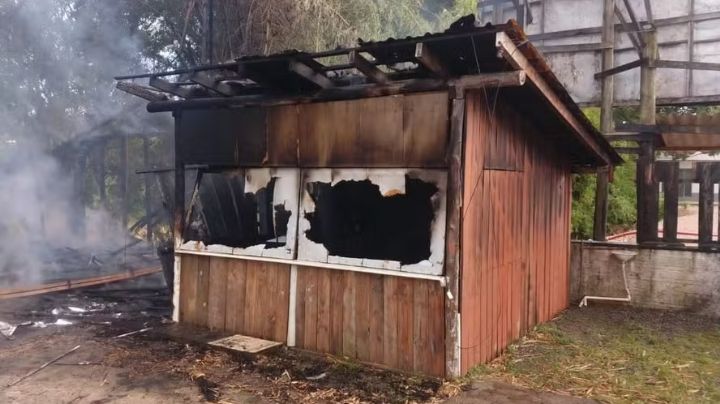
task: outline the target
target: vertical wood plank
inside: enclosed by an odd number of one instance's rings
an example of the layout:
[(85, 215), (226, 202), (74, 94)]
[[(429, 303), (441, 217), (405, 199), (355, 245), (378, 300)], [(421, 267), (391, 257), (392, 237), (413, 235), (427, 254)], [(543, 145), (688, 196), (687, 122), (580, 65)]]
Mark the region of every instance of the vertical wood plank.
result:
[(444, 375), (445, 367), (444, 332), (444, 298), (445, 300), (444, 290), (438, 283), (434, 282), (430, 284), (429, 293), (429, 316), (428, 341), (427, 348), (429, 352), (426, 354), (430, 362), (424, 371), (431, 375), (441, 377)]
[(227, 303), (226, 299), (227, 295), (227, 270), (229, 263), (228, 259), (213, 257), (210, 259), (209, 272), (208, 313), (208, 327), (212, 330), (225, 330), (225, 326)]
[(197, 322), (196, 312), (197, 300), (197, 273), (198, 263), (197, 256), (189, 255), (183, 255), (181, 265), (182, 269), (181, 274), (181, 289), (180, 293), (181, 301), (180, 321), (194, 326)]
[(397, 328), (398, 360), (398, 368), (410, 371), (414, 369), (413, 362), (413, 349), (414, 345), (413, 336), (413, 321), (415, 316), (414, 312), (413, 291), (413, 281), (406, 278), (396, 278), (397, 290), (398, 317)]
[(229, 263), (227, 277), (228, 280), (226, 290), (226, 309), (225, 330), (229, 332), (241, 334), (245, 332), (244, 321), (245, 301), (246, 285), (245, 287), (246, 270), (245, 261), (239, 260), (230, 260)]
[(331, 286), (330, 321), (330, 351), (334, 354), (343, 354), (343, 304), (345, 291), (346, 277), (342, 271), (330, 271)]
[(331, 310), (331, 281), (330, 276), (333, 271), (326, 269), (314, 269), (317, 273), (317, 346), (317, 350), (321, 352), (331, 352), (330, 336)]
[(429, 324), (429, 300), (428, 283), (425, 281), (414, 281), (413, 292), (413, 306), (414, 310), (413, 317), (413, 369), (417, 372), (421, 372), (430, 367), (429, 362), (428, 348), (429, 344), (428, 338)]
[(296, 329), (296, 346), (303, 348), (307, 348), (305, 341), (305, 333), (307, 318), (305, 311), (306, 303), (307, 280), (308, 274), (312, 269), (304, 267), (297, 267), (296, 308), (296, 324), (295, 322)]
[(197, 284), (196, 320), (198, 325), (204, 327), (208, 327), (208, 304), (209, 282), (209, 273), (210, 257), (200, 256), (198, 259)]
[(345, 288), (345, 292), (343, 296), (343, 339), (342, 343), (343, 349), (343, 354), (349, 357), (357, 357), (356, 340), (356, 312), (355, 307), (356, 283), (355, 281), (356, 273), (350, 272), (344, 274), (346, 282)]
[(385, 363), (384, 352), (384, 324), (385, 320), (384, 315), (384, 285), (383, 280), (384, 276), (380, 275), (370, 275), (370, 303), (369, 308), (370, 312), (369, 352), (369, 360), (374, 363)]
[(383, 315), (384, 319), (383, 326), (383, 344), (384, 360), (387, 365), (394, 368), (399, 367), (398, 362), (398, 342), (397, 338), (398, 324), (402, 315), (398, 312), (397, 278), (391, 276), (383, 277)]
[(318, 272), (316, 269), (306, 268), (306, 278), (304, 300), (305, 329), (304, 330), (304, 348), (311, 350), (317, 350), (317, 336), (318, 314), (318, 289), (317, 285), (318, 277)]
[(355, 324), (356, 346), (358, 359), (369, 362), (370, 358), (370, 279), (370, 274), (356, 273), (355, 276), (356, 291), (355, 298), (355, 311), (356, 313)]
[(244, 332), (249, 336), (260, 337), (260, 330), (259, 321), (261, 306), (258, 302), (260, 301), (260, 297), (258, 287), (258, 277), (262, 271), (262, 267), (258, 268), (260, 263), (248, 261), (246, 264), (245, 301), (243, 317), (244, 319)]
[(712, 167), (710, 163), (698, 163), (699, 198), (699, 215), (698, 219), (699, 239), (699, 243), (701, 247), (712, 244), (712, 237), (714, 221), (713, 220), (713, 211), (714, 193), (712, 175), (711, 171)]

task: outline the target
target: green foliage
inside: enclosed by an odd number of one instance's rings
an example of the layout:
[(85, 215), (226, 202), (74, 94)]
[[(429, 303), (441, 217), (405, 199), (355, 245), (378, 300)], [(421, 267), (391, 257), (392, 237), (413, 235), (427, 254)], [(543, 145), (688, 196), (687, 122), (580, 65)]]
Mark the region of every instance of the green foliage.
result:
[[(609, 187), (608, 210), (608, 230), (611, 234), (632, 228), (636, 222), (635, 155), (622, 155), (626, 163), (614, 168), (613, 179)], [(583, 239), (591, 238), (593, 230), (596, 177), (590, 174), (574, 175), (573, 186), (573, 197), (572, 230), (573, 237)], [(587, 108), (583, 111), (594, 126), (599, 127), (600, 117), (600, 108)], [(637, 112), (630, 109), (618, 109), (615, 116), (616, 120), (633, 119), (633, 114)]]

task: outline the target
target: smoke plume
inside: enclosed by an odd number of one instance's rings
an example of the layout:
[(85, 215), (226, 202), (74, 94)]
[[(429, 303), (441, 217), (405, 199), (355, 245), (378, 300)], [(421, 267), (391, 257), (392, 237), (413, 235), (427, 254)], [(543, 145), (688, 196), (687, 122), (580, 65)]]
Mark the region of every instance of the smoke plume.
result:
[[(119, 8), (123, 1), (45, 0), (0, 0), (0, 207), (0, 288), (13, 284), (24, 284), (42, 281), (43, 271), (57, 265), (60, 258), (54, 255), (58, 249), (69, 248), (89, 250), (122, 246), (124, 233), (105, 210), (81, 210), (82, 199), (75, 195), (69, 161), (58, 159), (57, 150), (70, 144), (79, 144), (93, 137), (110, 134), (97, 129), (111, 127), (114, 135), (121, 136), (142, 131), (145, 126), (139, 103), (130, 97), (120, 97), (113, 94), (113, 75), (141, 69), (143, 64), (139, 51), (139, 43), (133, 34), (133, 28)], [(77, 215), (83, 215), (84, 226), (76, 227)], [(112, 119), (113, 125), (102, 125)]]

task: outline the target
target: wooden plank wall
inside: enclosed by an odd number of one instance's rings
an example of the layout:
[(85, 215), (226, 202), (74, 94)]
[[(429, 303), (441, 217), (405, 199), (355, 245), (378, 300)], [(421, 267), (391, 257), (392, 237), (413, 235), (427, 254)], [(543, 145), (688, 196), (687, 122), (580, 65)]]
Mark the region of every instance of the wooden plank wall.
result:
[(487, 101), (483, 93), (467, 93), (466, 135), (462, 237), (462, 264), (460, 305), (461, 317), (461, 369), (464, 373), (477, 364), (486, 362), (497, 356), (512, 342), (538, 323), (548, 320), (569, 305), (569, 264), (571, 189), (570, 169), (557, 163), (558, 159), (542, 134), (536, 131), (503, 99)]
[(362, 361), (404, 370), (442, 377), (445, 369), (444, 352), (444, 290), (438, 282), (432, 281), (308, 267), (299, 267), (297, 280), (296, 343), (300, 348), (346, 356)]
[(180, 312), (180, 321), (186, 323), (229, 333), (237, 333), (282, 342), (287, 341), (287, 332), (289, 297), (289, 265), (205, 256), (181, 255)]

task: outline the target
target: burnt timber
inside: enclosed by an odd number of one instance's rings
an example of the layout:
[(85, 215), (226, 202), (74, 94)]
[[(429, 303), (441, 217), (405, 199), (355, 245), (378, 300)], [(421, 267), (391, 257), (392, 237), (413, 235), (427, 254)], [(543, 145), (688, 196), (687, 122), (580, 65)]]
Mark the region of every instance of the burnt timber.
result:
[[(348, 356), (364, 362), (443, 377), (455, 377), (492, 358), (536, 324), (549, 319), (568, 305), (570, 192), (571, 173), (613, 166), (622, 160), (602, 135), (590, 124), (515, 22), (475, 27), (473, 17), (462, 18), (443, 33), (374, 42), (361, 42), (355, 47), (312, 53), (293, 51), (168, 72), (119, 77), (120, 82), (151, 88), (168, 99), (148, 102), (148, 112), (173, 111), (176, 126), (175, 253), (175, 321), (282, 342), (308, 350)], [(263, 201), (258, 186), (275, 177), (293, 186), (274, 192), (272, 205), (281, 204), (289, 213), (286, 242), (280, 247), (210, 244), (183, 237), (185, 228), (213, 220), (216, 228), (233, 227), (237, 208), (221, 191), (197, 197), (203, 177), (220, 173), (244, 183), (243, 199)], [(422, 229), (382, 223), (402, 245), (422, 245), (422, 255), (376, 250), (368, 236), (379, 228), (372, 206), (399, 208), (408, 203), (423, 216)], [(342, 223), (323, 223), (318, 217), (329, 218), (351, 200), (354, 213)], [(415, 178), (434, 192), (414, 198)], [(353, 243), (370, 243), (347, 253), (344, 247)], [(404, 215), (393, 215), (402, 224)], [(334, 64), (323, 64), (331, 56)]]

